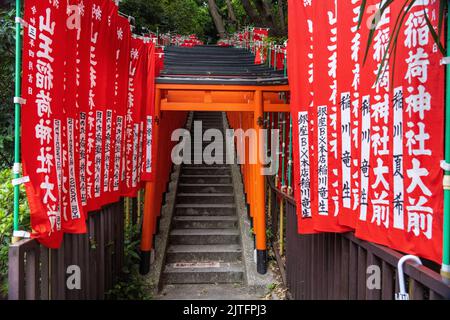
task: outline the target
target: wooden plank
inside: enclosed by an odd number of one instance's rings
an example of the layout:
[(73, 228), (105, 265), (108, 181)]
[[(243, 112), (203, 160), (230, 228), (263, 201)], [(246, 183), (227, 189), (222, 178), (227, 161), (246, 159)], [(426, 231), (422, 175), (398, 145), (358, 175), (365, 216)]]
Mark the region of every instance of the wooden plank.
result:
[(382, 261), (382, 267), (381, 265), (382, 275), (382, 286), (381, 299), (384, 300), (392, 300), (394, 299), (395, 289), (395, 272), (392, 266), (391, 266), (387, 263), (384, 261)]
[(351, 241), (349, 241), (349, 251), (350, 249), (349, 256), (349, 285), (348, 283), (349, 291), (349, 299), (352, 300), (356, 300), (358, 297), (358, 275), (358, 249), (356, 245)]
[(366, 300), (366, 273), (367, 267), (366, 265), (367, 261), (366, 256), (366, 252), (363, 247), (358, 247), (358, 260), (357, 291), (357, 299), (360, 300)]
[(90, 286), (89, 291), (89, 295), (88, 300), (97, 300), (98, 298), (97, 290), (98, 286), (98, 261), (97, 257), (98, 247), (98, 242), (96, 229), (98, 217), (98, 213), (91, 213), (89, 220), (89, 245), (90, 249), (88, 259), (89, 257), (89, 282)]
[(341, 289), (340, 287), (341, 283), (342, 272), (341, 267), (342, 252), (341, 251), (342, 247), (341, 242), (341, 236), (337, 234), (333, 234), (332, 237), (334, 244), (333, 243), (334, 259), (333, 263), (334, 265), (334, 279), (333, 294), (333, 298), (334, 300), (338, 300), (342, 299), (340, 295)]
[(41, 268), (40, 267), (41, 284), (40, 282), (41, 290), (41, 300), (45, 301), (50, 299), (49, 290), (49, 269), (50, 271), (49, 265), (50, 261), (49, 260), (49, 249), (43, 246), (41, 246), (41, 252), (40, 256), (41, 264), (40, 262)]
[[(367, 281), (366, 282), (366, 299), (369, 300), (380, 300), (381, 298), (381, 288), (369, 288)], [(379, 268), (379, 271), (381, 271), (381, 267), (378, 260), (376, 258), (371, 252), (367, 252), (367, 268), (372, 267)], [(377, 281), (379, 280), (381, 286), (381, 280), (383, 279), (374, 279), (375, 285), (377, 285)], [(376, 274), (370, 273), (371, 274), (367, 274), (367, 280), (369, 280), (369, 278), (368, 277), (372, 275), (376, 276)], [(378, 275), (381, 276), (381, 274)]]
[(24, 254), (21, 248), (20, 244), (16, 244), (9, 247), (8, 266), (8, 279), (9, 285), (8, 300), (25, 300), (25, 293), (24, 264), (24, 260), (23, 262)]
[(350, 241), (345, 238), (341, 237), (341, 264), (340, 291), (339, 295), (341, 300), (349, 300), (349, 279), (352, 275), (350, 272), (349, 264), (350, 256)]
[(327, 257), (327, 271), (328, 269), (327, 275), (328, 279), (327, 294), (327, 299), (329, 300), (333, 300), (334, 298), (334, 288), (335, 278), (334, 271), (335, 273), (334, 264), (334, 243), (333, 234), (325, 234), (325, 235), (327, 239), (327, 246), (326, 250), (328, 254), (327, 253), (326, 259)]
[(98, 272), (97, 276), (99, 281), (98, 282), (98, 297), (101, 301), (105, 299), (105, 265), (105, 213), (101, 212), (99, 216), (99, 220), (98, 229), (99, 235), (98, 240), (99, 238), (98, 251)]
[(430, 300), (443, 300), (443, 297), (438, 294), (432, 290), (430, 290)]
[(35, 250), (30, 250), (26, 252), (25, 274), (26, 278), (26, 285), (25, 292), (27, 300), (39, 300), (40, 296), (40, 283), (39, 274), (40, 256), (39, 247), (37, 244)]
[(319, 237), (319, 258), (320, 256), (319, 264), (313, 265), (310, 267), (313, 269), (319, 268), (320, 272), (320, 287), (321, 293), (319, 296), (322, 300), (328, 299), (329, 281), (331, 276), (329, 266), (327, 266), (328, 258), (329, 254), (328, 249), (328, 234), (324, 233), (318, 236), (316, 234), (312, 237)]
[(422, 284), (417, 281), (413, 279), (410, 279), (409, 284), (409, 289), (410, 299), (413, 300), (425, 300), (425, 295), (427, 290), (426, 290)]

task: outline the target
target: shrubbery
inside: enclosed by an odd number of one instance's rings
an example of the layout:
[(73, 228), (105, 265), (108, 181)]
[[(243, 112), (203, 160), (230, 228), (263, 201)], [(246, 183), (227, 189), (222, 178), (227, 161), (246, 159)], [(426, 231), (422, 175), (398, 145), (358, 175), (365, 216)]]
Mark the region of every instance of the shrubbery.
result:
[[(12, 235), (13, 229), (13, 187), (11, 182), (12, 178), (12, 173), (10, 169), (0, 171), (0, 298), (7, 296), (8, 255), (8, 250)], [(20, 226), (22, 230), (30, 230), (29, 221), (29, 211), (23, 188), (20, 200)]]

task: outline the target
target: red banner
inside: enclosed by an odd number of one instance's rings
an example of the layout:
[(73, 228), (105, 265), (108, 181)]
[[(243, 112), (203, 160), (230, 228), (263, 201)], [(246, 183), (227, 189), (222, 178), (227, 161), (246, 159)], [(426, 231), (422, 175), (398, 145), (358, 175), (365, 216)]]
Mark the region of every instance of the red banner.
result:
[(64, 84), (65, 34), (66, 10), (65, 2), (51, 5), (37, 0), (29, 0), (24, 12), (24, 18), (29, 24), (24, 33), (22, 94), (26, 102), (23, 106), (22, 120), (22, 137), (26, 137), (22, 142), (22, 151), (24, 176), (29, 176), (30, 182), (25, 184), (29, 202), (33, 235), (42, 243), (51, 248), (59, 247), (62, 237), (62, 225), (60, 201), (62, 162), (62, 124), (65, 120), (62, 107), (63, 103)]
[(111, 157), (112, 161), (111, 168), (111, 172), (109, 176), (109, 189), (111, 193), (111, 201), (115, 202), (121, 197), (121, 188), (123, 179), (122, 172), (123, 163), (122, 159), (125, 152), (125, 128), (126, 114), (128, 99), (128, 91), (129, 71), (130, 59), (131, 31), (128, 19), (118, 16), (116, 24), (116, 32), (115, 36), (116, 42), (116, 51), (114, 91), (113, 124), (111, 150)]
[(140, 39), (132, 38), (131, 43), (128, 94), (128, 102), (125, 125), (125, 176), (125, 183), (122, 192), (122, 196), (135, 197), (140, 186), (140, 167), (141, 159), (138, 155), (141, 153), (140, 149), (141, 133), (143, 129), (143, 122), (141, 121), (142, 111), (145, 106), (146, 101), (145, 88), (147, 84), (146, 79), (147, 74), (148, 46)]
[[(313, 227), (315, 231), (342, 232), (355, 227), (357, 237), (439, 262), (442, 255), (442, 214), (443, 210), (442, 171), (438, 162), (443, 158), (444, 80), (444, 69), (439, 63), (442, 58), (428, 28), (425, 17), (425, 12), (437, 30), (439, 3), (426, 4), (418, 1), (402, 22), (396, 49), (386, 55), (392, 57), (389, 64), (381, 66), (400, 13), (403, 12), (402, 3), (392, 3), (381, 17), (377, 12), (380, 6), (378, 0), (367, 1), (361, 27), (357, 28), (361, 1), (342, 2), (331, 1), (319, 2), (290, 1), (289, 6), (290, 23), (289, 54), (289, 74), (292, 91), (291, 103), (294, 115), (299, 109), (299, 99), (307, 95), (309, 83), (306, 78), (312, 75), (306, 67), (300, 68), (301, 62), (306, 61), (305, 43), (309, 29), (305, 21), (314, 26), (314, 37), (322, 41), (315, 41), (312, 54), (314, 65), (313, 108), (303, 111), (303, 121), (294, 124), (294, 152), (301, 155), (295, 162), (296, 197), (301, 213), (311, 204)], [(302, 132), (306, 135), (314, 135), (314, 150), (309, 153), (309, 169), (302, 167), (302, 151), (307, 140), (302, 138)], [(302, 171), (311, 173), (313, 195), (317, 192), (317, 202), (305, 191)], [(366, 60), (363, 64), (364, 53), (370, 30), (376, 27)], [(304, 231), (305, 219), (299, 217), (300, 233), (311, 233), (311, 226)], [(304, 9), (312, 6), (314, 14), (305, 19)]]
[[(87, 92), (86, 87), (82, 87), (80, 80), (82, 72), (87, 73), (87, 63), (81, 64), (82, 58), (87, 58), (86, 53), (89, 49), (87, 42), (81, 40), (82, 31), (90, 30), (90, 19), (83, 6), (83, 2), (79, 0), (73, 0), (68, 3), (66, 22), (66, 34), (65, 38), (66, 42), (65, 75), (64, 110), (67, 120), (62, 124), (63, 128), (63, 169), (62, 173), (63, 177), (61, 194), (62, 212), (62, 224), (64, 232), (73, 233), (86, 233), (85, 215), (80, 186), (80, 162), (79, 151), (80, 136), (79, 115), (81, 111), (81, 95), (87, 101)], [(83, 107), (87, 106), (86, 102)]]
[(155, 78), (157, 71), (157, 59), (155, 45), (151, 42), (147, 44), (148, 48), (147, 70), (146, 99), (144, 106), (144, 113), (142, 118), (144, 123), (143, 139), (142, 144), (143, 149), (142, 158), (143, 163), (142, 168), (141, 179), (144, 181), (150, 181), (153, 177), (154, 169), (152, 165), (152, 161), (155, 151), (152, 147), (153, 143), (153, 130), (155, 123), (154, 115), (155, 101)]
[(310, 117), (309, 111), (313, 104), (313, 91), (312, 87), (313, 79), (313, 7), (302, 1), (291, 0), (288, 4), (289, 8), (289, 21), (296, 21), (296, 23), (289, 23), (289, 30), (288, 57), (288, 71), (291, 90), (291, 112), (293, 120), (293, 142), (294, 146), (293, 150), (294, 172), (295, 181), (294, 188), (294, 193), (297, 203), (299, 232), (305, 234), (314, 233), (312, 213), (317, 208), (316, 195), (312, 179), (312, 174), (311, 165), (314, 159), (313, 140), (314, 139), (313, 128), (314, 119)]
[(419, 1), (406, 16), (399, 35), (392, 96), (393, 142), (393, 156), (391, 164), (393, 172), (393, 204), (389, 239), (392, 244), (429, 259), (439, 262), (442, 254), (442, 233), (443, 191), (442, 186), (443, 172), (440, 168), (439, 161), (444, 158), (443, 150), (444, 140), (444, 86), (445, 82), (443, 68), (440, 64), (441, 56), (428, 29), (425, 17), (427, 15), (437, 30), (439, 11), (439, 3), (424, 5)]

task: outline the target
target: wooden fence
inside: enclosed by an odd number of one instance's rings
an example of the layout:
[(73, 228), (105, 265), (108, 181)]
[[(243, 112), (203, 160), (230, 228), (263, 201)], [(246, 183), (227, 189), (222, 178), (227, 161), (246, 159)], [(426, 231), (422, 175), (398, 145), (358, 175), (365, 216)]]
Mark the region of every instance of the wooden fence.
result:
[[(385, 247), (357, 239), (352, 233), (342, 234), (334, 234), (326, 233), (314, 235), (299, 235), (295, 200), (274, 188), (273, 184), (269, 181), (271, 227), (273, 235), (273, 242), (277, 260), (292, 299), (304, 300), (393, 300), (399, 291), (399, 284), (397, 278), (397, 265), (403, 254)], [(438, 271), (440, 267), (430, 262), (424, 261), (425, 266), (415, 266), (407, 263), (404, 268), (405, 278), (411, 299), (418, 300), (431, 300), (450, 299), (450, 287), (444, 283)], [(285, 251), (279, 252), (280, 244), (279, 219), (278, 212), (281, 198), (284, 202), (285, 226)], [(381, 271), (381, 277), (380, 288), (372, 290), (368, 288), (367, 281), (371, 271), (369, 266), (374, 266)]]
[[(11, 245), (9, 253), (9, 300), (90, 300), (105, 299), (107, 291), (112, 289), (121, 273), (124, 262), (124, 240), (126, 224), (137, 223), (137, 202), (135, 198), (129, 206), (130, 216), (125, 218), (124, 201), (109, 205), (100, 211), (89, 214), (88, 225), (88, 233), (84, 235), (72, 235), (66, 234), (61, 248), (57, 250), (50, 250), (41, 246), (34, 240), (24, 240)], [(71, 266), (79, 267), (81, 278), (81, 288), (71, 290), (67, 283), (74, 271), (69, 268)]]

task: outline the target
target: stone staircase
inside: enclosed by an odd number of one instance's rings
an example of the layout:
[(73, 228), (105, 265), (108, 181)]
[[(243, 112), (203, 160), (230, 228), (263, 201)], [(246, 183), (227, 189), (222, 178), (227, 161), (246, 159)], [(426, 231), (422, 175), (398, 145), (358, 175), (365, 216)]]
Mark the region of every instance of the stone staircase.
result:
[[(166, 255), (166, 263), (162, 276), (163, 284), (198, 284), (221, 283), (244, 283), (245, 269), (242, 260), (242, 252), (241, 237), (235, 203), (231, 167), (224, 165), (203, 165), (182, 165), (174, 214), (169, 237), (169, 245)], [(203, 132), (211, 128), (223, 130), (222, 113), (198, 113), (194, 113), (194, 121), (203, 121)], [(205, 147), (209, 143), (203, 143)]]

